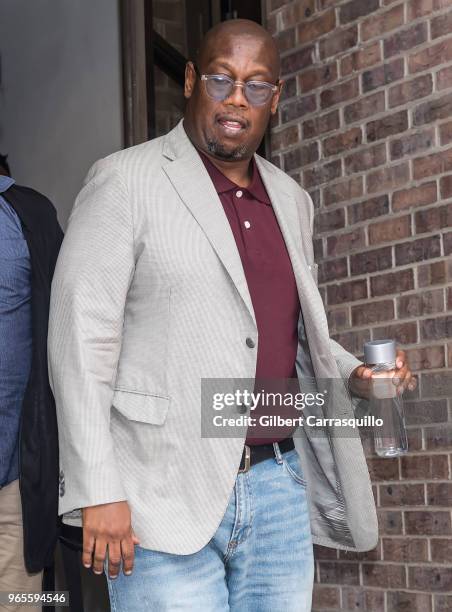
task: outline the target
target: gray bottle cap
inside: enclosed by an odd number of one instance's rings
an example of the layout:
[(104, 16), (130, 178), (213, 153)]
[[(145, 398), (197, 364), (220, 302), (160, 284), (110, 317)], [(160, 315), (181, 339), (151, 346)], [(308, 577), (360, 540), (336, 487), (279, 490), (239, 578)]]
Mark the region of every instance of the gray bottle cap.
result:
[(375, 340), (364, 343), (364, 360), (366, 364), (391, 363), (395, 361), (396, 355), (396, 345), (394, 340), (386, 339), (381, 340)]

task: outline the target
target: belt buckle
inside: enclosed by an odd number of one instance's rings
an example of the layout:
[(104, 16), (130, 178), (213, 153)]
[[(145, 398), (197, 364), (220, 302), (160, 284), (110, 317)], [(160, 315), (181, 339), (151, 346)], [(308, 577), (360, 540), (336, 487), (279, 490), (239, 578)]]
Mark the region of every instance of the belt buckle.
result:
[(247, 472), (249, 469), (251, 464), (250, 463), (251, 456), (250, 447), (247, 445), (244, 446), (245, 450), (245, 466), (243, 469), (239, 468), (238, 473)]

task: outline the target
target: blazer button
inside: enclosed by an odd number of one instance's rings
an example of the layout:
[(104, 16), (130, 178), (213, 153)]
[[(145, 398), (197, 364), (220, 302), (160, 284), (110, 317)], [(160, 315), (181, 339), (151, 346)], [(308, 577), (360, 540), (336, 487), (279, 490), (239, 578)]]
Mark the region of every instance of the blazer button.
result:
[(247, 407), (245, 403), (239, 402), (237, 405), (237, 412), (241, 414), (242, 414), (246, 413), (247, 409)]
[(246, 340), (246, 344), (249, 348), (253, 348), (255, 347), (255, 343), (253, 339), (249, 337), (247, 337)]

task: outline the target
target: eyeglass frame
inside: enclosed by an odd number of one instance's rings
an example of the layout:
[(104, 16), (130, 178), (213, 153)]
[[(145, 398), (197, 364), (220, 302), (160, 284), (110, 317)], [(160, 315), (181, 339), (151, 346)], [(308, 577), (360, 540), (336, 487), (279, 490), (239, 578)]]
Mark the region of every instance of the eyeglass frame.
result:
[[(247, 81), (234, 80), (226, 74), (219, 73), (205, 74), (201, 74), (196, 64), (192, 63), (196, 74), (200, 80), (206, 82), (211, 77), (222, 77), (231, 82), (232, 86), (230, 93), (221, 99), (215, 98), (208, 93), (206, 87), (206, 92), (212, 100), (223, 101), (230, 97), (235, 87), (238, 86), (242, 87), (245, 99), (253, 106), (263, 106), (269, 102), (278, 90), (281, 83), (280, 79), (274, 84), (264, 81), (249, 80)], [(267, 100), (260, 104), (253, 104), (246, 95), (246, 85), (249, 83), (254, 83), (263, 84), (270, 87), (271, 94)]]

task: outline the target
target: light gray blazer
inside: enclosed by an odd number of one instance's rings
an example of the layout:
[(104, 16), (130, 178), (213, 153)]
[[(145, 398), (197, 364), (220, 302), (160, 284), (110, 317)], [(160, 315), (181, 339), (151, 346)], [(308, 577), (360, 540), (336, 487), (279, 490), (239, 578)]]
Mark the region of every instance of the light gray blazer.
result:
[[(127, 499), (131, 508), (133, 526), (144, 547), (176, 554), (194, 554), (210, 540), (222, 519), (235, 482), (245, 436), (232, 438), (207, 438), (200, 435), (201, 378), (252, 379), (255, 373), (258, 337), (256, 321), (241, 261), (226, 215), (205, 167), (180, 122), (168, 135), (116, 153), (94, 164), (74, 205), (52, 283), (48, 353), (51, 386), (56, 398), (60, 445), (60, 513), (68, 524), (80, 525), (80, 508)], [(292, 262), (302, 308), (299, 321), (298, 376), (342, 380), (333, 407), (334, 415), (353, 417), (353, 407), (344, 382), (360, 362), (330, 338), (323, 303), (316, 284), (317, 272), (312, 246), (313, 204), (309, 194), (272, 164), (257, 155), (255, 159), (272, 202)], [(336, 437), (328, 427), (323, 437), (312, 436), (303, 429), (294, 439), (307, 483), (313, 539), (318, 544), (363, 552), (376, 546), (378, 533), (376, 513), (367, 466), (359, 437)], [(245, 342), (249, 336), (257, 343), (252, 349)]]

